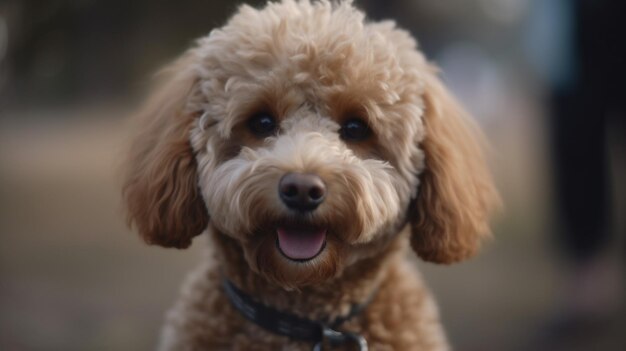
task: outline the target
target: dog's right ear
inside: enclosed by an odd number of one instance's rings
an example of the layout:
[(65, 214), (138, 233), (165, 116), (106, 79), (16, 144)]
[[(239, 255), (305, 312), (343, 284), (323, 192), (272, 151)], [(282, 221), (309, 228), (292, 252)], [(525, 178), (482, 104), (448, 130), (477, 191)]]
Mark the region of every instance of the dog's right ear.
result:
[(189, 71), (189, 57), (184, 57), (165, 71), (165, 84), (152, 97), (137, 117), (138, 134), (134, 136), (127, 164), (123, 195), (128, 213), (128, 223), (134, 225), (147, 243), (160, 245), (165, 247), (186, 248), (191, 244), (192, 239), (207, 227), (209, 218), (206, 208), (198, 189), (197, 166), (189, 140), (189, 135), (195, 114), (185, 110), (189, 96), (197, 79), (193, 73)]

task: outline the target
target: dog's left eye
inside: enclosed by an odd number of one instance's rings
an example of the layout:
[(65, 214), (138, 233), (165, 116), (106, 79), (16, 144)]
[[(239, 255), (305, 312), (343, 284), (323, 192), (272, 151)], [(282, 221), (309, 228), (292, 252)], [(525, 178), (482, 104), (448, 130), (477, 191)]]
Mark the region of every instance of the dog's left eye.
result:
[(269, 136), (275, 133), (277, 129), (277, 125), (276, 121), (274, 117), (267, 113), (258, 113), (250, 118), (248, 121), (248, 127), (251, 132), (257, 137), (264, 138)]
[(341, 138), (347, 141), (361, 141), (367, 139), (371, 134), (371, 130), (367, 124), (363, 120), (359, 119), (350, 119), (341, 126), (340, 133)]

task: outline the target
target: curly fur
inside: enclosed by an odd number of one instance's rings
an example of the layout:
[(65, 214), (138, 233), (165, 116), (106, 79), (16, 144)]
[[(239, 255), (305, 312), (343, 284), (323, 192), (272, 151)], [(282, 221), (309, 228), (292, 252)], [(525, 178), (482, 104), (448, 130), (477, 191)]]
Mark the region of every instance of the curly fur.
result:
[[(169, 313), (160, 344), (162, 350), (307, 350), (309, 345), (266, 332), (241, 317), (228, 303), (219, 283), (223, 275), (267, 305), (313, 319), (330, 318), (346, 314), (350, 306), (377, 294), (366, 310), (343, 326), (347, 330), (364, 334), (373, 350), (447, 350), (434, 302), (416, 272), (404, 259), (405, 248), (411, 246), (422, 259), (439, 263), (453, 263), (473, 255), (483, 239), (489, 236), (488, 218), (498, 199), (482, 154), (480, 133), (437, 77), (436, 69), (425, 60), (411, 36), (391, 22), (372, 23), (348, 1), (338, 3), (283, 0), (259, 10), (243, 5), (227, 24), (204, 37), (165, 73), (165, 82), (138, 119), (141, 130), (132, 147), (124, 193), (130, 220), (148, 243), (180, 248), (189, 246), (193, 237), (206, 231), (211, 240), (207, 262), (188, 278), (179, 301)], [(277, 191), (278, 180), (288, 172), (316, 173), (326, 182), (328, 195), (322, 206), (304, 217), (293, 214), (282, 204)], [(305, 262), (293, 262), (279, 253), (275, 245), (277, 224), (299, 220), (328, 229), (326, 247), (317, 257)], [(262, 140), (249, 133), (245, 121), (260, 110), (274, 115), (280, 123), (280, 132)], [(343, 121), (356, 117), (365, 120), (374, 133), (366, 142), (345, 142), (338, 132)]]

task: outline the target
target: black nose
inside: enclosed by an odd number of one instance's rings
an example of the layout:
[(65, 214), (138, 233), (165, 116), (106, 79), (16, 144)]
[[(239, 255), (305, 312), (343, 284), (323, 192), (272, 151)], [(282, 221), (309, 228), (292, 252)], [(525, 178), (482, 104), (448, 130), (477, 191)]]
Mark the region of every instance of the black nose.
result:
[(326, 187), (322, 179), (318, 176), (314, 174), (292, 173), (286, 173), (281, 179), (279, 183), (279, 194), (282, 201), (290, 208), (294, 210), (305, 212), (311, 211), (317, 208), (324, 200), (326, 193)]

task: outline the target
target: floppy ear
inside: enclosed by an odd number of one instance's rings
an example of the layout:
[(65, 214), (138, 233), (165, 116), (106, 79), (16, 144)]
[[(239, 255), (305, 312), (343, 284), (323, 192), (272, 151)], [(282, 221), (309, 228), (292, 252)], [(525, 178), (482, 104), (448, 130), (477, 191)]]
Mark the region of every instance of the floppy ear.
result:
[(189, 135), (195, 113), (185, 110), (186, 103), (195, 83), (196, 78), (189, 70), (188, 59), (183, 58), (166, 72), (166, 82), (162, 89), (157, 92), (138, 116), (136, 121), (140, 131), (131, 145), (123, 194), (128, 213), (128, 223), (134, 225), (147, 243), (169, 247), (184, 248), (189, 246), (193, 237), (201, 233), (207, 226), (209, 217), (198, 188), (196, 161), (189, 142)]
[(491, 235), (488, 222), (490, 213), (500, 202), (483, 155), (481, 133), (468, 116), (443, 85), (436, 75), (435, 69), (431, 67), (425, 86), (424, 100), (425, 106), (425, 114), (424, 118), (425, 134), (421, 147), (425, 154), (425, 169), (421, 175), (417, 198), (412, 205), (410, 216), (411, 220), (411, 246), (423, 260), (439, 263), (452, 263), (470, 257), (479, 248), (482, 239)]

